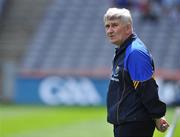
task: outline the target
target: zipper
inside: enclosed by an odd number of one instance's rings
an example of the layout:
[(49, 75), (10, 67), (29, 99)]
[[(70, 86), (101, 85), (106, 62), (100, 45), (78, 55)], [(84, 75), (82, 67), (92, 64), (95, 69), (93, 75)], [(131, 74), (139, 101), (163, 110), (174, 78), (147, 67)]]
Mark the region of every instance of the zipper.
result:
[(119, 107), (123, 99), (123, 98), (125, 91), (125, 83), (124, 74), (124, 70), (123, 68), (122, 72), (123, 86), (124, 86), (123, 89), (121, 97), (118, 103), (117, 110), (117, 123), (119, 123)]

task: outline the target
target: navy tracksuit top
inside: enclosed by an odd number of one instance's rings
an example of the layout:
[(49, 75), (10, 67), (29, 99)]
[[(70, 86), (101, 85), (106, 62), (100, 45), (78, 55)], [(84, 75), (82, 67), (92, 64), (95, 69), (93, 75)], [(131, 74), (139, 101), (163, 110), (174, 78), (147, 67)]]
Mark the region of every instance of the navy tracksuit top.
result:
[(135, 121), (142, 121), (151, 120), (155, 118), (159, 118), (165, 115), (166, 109), (166, 104), (159, 100), (158, 91), (158, 85), (153, 77), (154, 71), (154, 66), (152, 58), (150, 54), (141, 40), (134, 34), (132, 34), (120, 47), (116, 49), (114, 58), (113, 62), (112, 75), (109, 85), (107, 97), (107, 107), (108, 115), (107, 119), (109, 123), (116, 125), (126, 122)]

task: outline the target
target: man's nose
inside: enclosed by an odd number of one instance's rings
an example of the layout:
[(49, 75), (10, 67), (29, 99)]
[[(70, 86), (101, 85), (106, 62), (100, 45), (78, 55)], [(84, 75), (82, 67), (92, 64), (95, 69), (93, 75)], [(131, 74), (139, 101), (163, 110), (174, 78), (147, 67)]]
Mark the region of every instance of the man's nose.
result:
[(113, 31), (112, 27), (110, 26), (107, 31), (107, 33), (112, 33)]

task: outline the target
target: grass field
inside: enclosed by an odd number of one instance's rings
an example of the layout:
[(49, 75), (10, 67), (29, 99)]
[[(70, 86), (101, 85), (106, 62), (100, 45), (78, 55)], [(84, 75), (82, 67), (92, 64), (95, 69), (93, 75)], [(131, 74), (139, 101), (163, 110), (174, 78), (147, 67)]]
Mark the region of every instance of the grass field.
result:
[[(113, 137), (112, 128), (111, 124), (106, 123), (106, 111), (105, 107), (58, 107), (36, 106), (14, 106), (0, 105), (0, 137)], [(170, 108), (167, 112), (167, 118), (169, 122), (172, 120), (174, 109)], [(174, 137), (178, 137), (180, 134), (180, 121), (178, 121), (177, 130), (176, 128)], [(155, 131), (154, 137), (164, 137), (165, 135), (164, 133), (160, 133)]]

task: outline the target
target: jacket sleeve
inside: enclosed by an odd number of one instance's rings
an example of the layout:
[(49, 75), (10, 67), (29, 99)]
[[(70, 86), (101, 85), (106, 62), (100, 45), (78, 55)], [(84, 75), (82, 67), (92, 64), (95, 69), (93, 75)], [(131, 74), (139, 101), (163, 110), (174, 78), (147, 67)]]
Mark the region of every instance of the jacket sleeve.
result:
[(137, 88), (136, 86), (135, 88), (136, 90), (140, 96), (143, 104), (149, 114), (152, 118), (159, 118), (165, 115), (166, 109), (166, 104), (161, 101), (160, 100), (158, 94), (158, 86), (156, 83), (156, 82), (153, 77), (154, 70), (153, 69), (151, 56), (146, 53), (138, 50), (135, 50), (129, 55), (127, 65), (130, 76), (133, 82), (137, 82), (138, 83), (138, 87), (136, 83)]
[(158, 85), (157, 85), (155, 80), (152, 78), (144, 82), (141, 82), (138, 88), (136, 89), (139, 90), (141, 99), (143, 104), (152, 118), (155, 119), (155, 118), (159, 118), (165, 115), (166, 111), (166, 104), (162, 102), (159, 98), (158, 93)]

